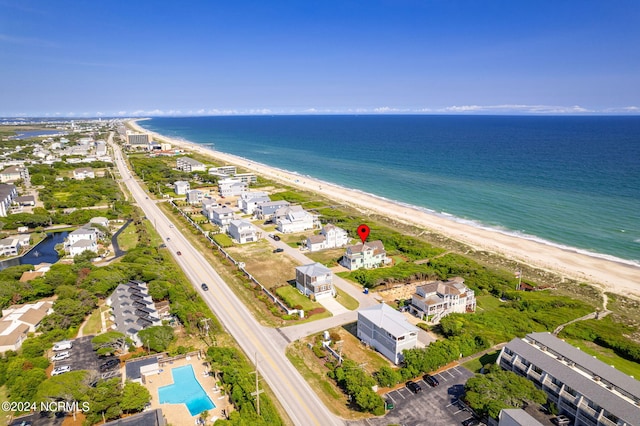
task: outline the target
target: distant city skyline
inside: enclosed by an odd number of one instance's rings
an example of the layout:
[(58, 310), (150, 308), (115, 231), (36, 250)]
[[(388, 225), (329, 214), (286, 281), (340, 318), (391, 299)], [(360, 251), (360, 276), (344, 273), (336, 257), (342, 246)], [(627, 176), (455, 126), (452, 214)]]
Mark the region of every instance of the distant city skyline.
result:
[(268, 2), (260, 1), (219, 2), (198, 0), (186, 3), (171, 1), (97, 2), (0, 0), (0, 117), (102, 117), (291, 114), (640, 114), (640, 2), (633, 0), (610, 2), (579, 0), (532, 2), (455, 0), (447, 1), (408, 0)]

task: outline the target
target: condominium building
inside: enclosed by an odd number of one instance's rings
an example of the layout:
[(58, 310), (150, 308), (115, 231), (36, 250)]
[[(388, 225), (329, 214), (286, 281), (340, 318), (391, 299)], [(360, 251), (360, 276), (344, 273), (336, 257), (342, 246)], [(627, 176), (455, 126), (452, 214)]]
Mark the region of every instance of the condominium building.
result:
[(204, 164), (200, 162), (189, 157), (179, 157), (176, 161), (176, 168), (182, 171), (186, 172), (205, 171), (206, 169)]
[(573, 419), (573, 426), (623, 426), (640, 425), (640, 382), (591, 356), (549, 333), (530, 333), (524, 338), (515, 338), (503, 348), (496, 362), (503, 368), (514, 372), (525, 377), (547, 393), (549, 400), (555, 403), (559, 412)]

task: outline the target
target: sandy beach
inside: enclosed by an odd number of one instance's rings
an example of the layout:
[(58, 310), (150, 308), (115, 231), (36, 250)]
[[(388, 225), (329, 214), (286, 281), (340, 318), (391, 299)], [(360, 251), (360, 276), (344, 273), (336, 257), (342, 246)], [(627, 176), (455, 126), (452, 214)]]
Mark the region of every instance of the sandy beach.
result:
[(138, 131), (152, 134), (155, 140), (166, 141), (178, 147), (205, 155), (229, 164), (237, 165), (273, 180), (283, 182), (288, 185), (319, 193), (328, 198), (374, 213), (380, 214), (401, 222), (412, 224), (466, 244), (474, 249), (492, 252), (511, 260), (556, 273), (562, 276), (593, 284), (606, 291), (640, 299), (640, 267), (589, 255), (502, 233), (457, 222), (366, 194), (274, 168), (251, 160), (217, 151), (192, 143), (163, 136), (140, 127), (134, 119), (127, 123)]

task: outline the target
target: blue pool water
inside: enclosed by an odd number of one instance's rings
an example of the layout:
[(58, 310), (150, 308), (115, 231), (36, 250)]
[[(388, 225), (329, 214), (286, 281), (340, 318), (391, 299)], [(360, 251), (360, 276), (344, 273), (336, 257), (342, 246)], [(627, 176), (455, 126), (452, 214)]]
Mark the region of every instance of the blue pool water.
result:
[(178, 404), (182, 403), (186, 404), (189, 411), (192, 416), (196, 416), (203, 411), (215, 408), (215, 405), (205, 392), (195, 377), (194, 371), (191, 365), (177, 367), (172, 369), (172, 376), (175, 384), (162, 387), (158, 389), (160, 404), (165, 403)]

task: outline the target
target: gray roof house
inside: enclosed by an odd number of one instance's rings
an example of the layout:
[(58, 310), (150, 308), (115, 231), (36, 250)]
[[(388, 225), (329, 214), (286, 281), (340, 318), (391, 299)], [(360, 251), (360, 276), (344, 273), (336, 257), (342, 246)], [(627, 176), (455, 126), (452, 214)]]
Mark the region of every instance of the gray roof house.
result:
[(332, 271), (318, 262), (296, 267), (296, 286), (298, 290), (306, 296), (312, 296), (316, 299), (335, 296), (336, 292), (332, 282)]
[(147, 327), (161, 325), (161, 321), (158, 317), (158, 315), (151, 297), (148, 293), (147, 283), (133, 280), (124, 284), (120, 284), (108, 298), (107, 303), (112, 309), (112, 318), (114, 322), (114, 328), (132, 339), (140, 347), (142, 343), (137, 335), (139, 331)]
[(525, 338), (515, 338), (502, 349), (496, 363), (505, 369), (512, 371), (529, 379), (539, 388), (545, 391), (550, 401), (555, 403), (560, 413), (575, 419), (575, 425), (615, 426), (620, 425), (638, 425), (640, 420), (640, 382), (593, 357), (547, 332), (529, 333)]
[(282, 200), (278, 201), (274, 201), (266, 202), (257, 205), (253, 215), (258, 219), (265, 220), (269, 220), (273, 218), (277, 210), (281, 208), (289, 206), (289, 202)]

